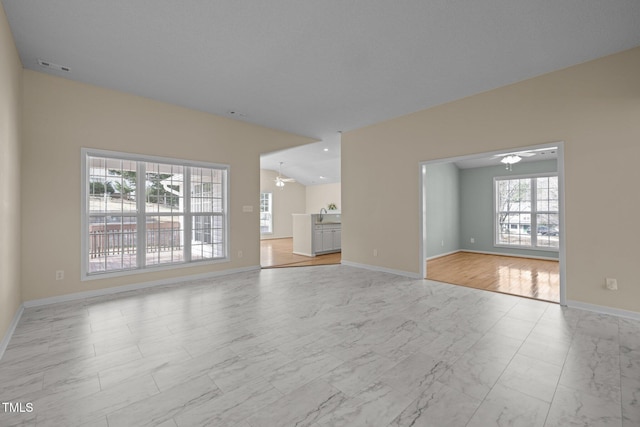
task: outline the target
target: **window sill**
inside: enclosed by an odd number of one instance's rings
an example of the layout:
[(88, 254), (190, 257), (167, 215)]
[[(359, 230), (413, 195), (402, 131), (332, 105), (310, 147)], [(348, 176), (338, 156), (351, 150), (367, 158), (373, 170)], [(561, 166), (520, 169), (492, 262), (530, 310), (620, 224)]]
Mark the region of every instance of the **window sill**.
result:
[(81, 279), (81, 281), (88, 281), (135, 275), (139, 274), (150, 273), (175, 269), (189, 268), (198, 266), (219, 264), (231, 261), (229, 257), (210, 260), (194, 261), (187, 263), (175, 263), (157, 266), (152, 266), (140, 269), (122, 270), (105, 273), (88, 274), (83, 272)]
[(537, 251), (548, 252), (559, 252), (559, 248), (547, 247), (536, 247), (526, 246), (510, 245), (506, 245), (494, 244), (495, 249), (496, 248), (508, 249), (527, 250)]

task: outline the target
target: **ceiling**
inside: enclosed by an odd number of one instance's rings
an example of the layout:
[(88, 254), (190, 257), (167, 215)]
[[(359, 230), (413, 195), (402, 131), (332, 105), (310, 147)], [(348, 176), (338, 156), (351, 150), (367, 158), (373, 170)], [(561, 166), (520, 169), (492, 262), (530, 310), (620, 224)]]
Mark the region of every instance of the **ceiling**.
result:
[(267, 169), (281, 172), (283, 176), (294, 178), (298, 182), (306, 186), (341, 182), (340, 173), (341, 164), (340, 160), (341, 138), (339, 132), (321, 141), (289, 149), (262, 155), (260, 161), (261, 169)]
[[(191, 108), (323, 140), (333, 138), (338, 131), (347, 131), (509, 84), (640, 45), (640, 1), (636, 0), (452, 0), (358, 1), (328, 0), (320, 2), (293, 0), (246, 1), (230, 0), (121, 0), (99, 1), (73, 0), (2, 0), (24, 67)], [(70, 72), (40, 67), (38, 59), (70, 68)], [(314, 173), (299, 180), (311, 180), (319, 172)]]

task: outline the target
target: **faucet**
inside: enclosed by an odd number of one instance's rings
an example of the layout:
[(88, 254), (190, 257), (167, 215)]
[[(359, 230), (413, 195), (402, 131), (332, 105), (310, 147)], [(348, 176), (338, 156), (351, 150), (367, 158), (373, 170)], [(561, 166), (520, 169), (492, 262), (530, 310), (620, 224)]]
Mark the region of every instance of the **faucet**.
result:
[(323, 220), (323, 210), (325, 215), (327, 212), (327, 211), (324, 207), (320, 209), (319, 220), (319, 222), (322, 222)]

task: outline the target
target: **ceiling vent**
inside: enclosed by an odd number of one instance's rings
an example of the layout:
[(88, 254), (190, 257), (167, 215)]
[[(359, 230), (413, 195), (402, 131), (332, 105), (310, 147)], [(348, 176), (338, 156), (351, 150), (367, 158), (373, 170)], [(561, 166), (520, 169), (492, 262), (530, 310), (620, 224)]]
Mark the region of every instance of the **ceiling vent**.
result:
[(68, 73), (71, 72), (71, 68), (66, 66), (55, 64), (51, 62), (40, 59), (36, 60), (41, 67), (53, 70), (60, 71)]

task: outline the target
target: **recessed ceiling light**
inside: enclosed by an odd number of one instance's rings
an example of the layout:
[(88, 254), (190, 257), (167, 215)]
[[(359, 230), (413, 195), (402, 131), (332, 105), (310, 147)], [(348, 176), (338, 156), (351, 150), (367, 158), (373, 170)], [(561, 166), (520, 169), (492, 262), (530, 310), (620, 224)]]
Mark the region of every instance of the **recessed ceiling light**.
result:
[(324, 176), (321, 176), (318, 178), (323, 179), (328, 179)]
[(328, 152), (329, 150), (329, 148), (324, 148), (323, 151)]

